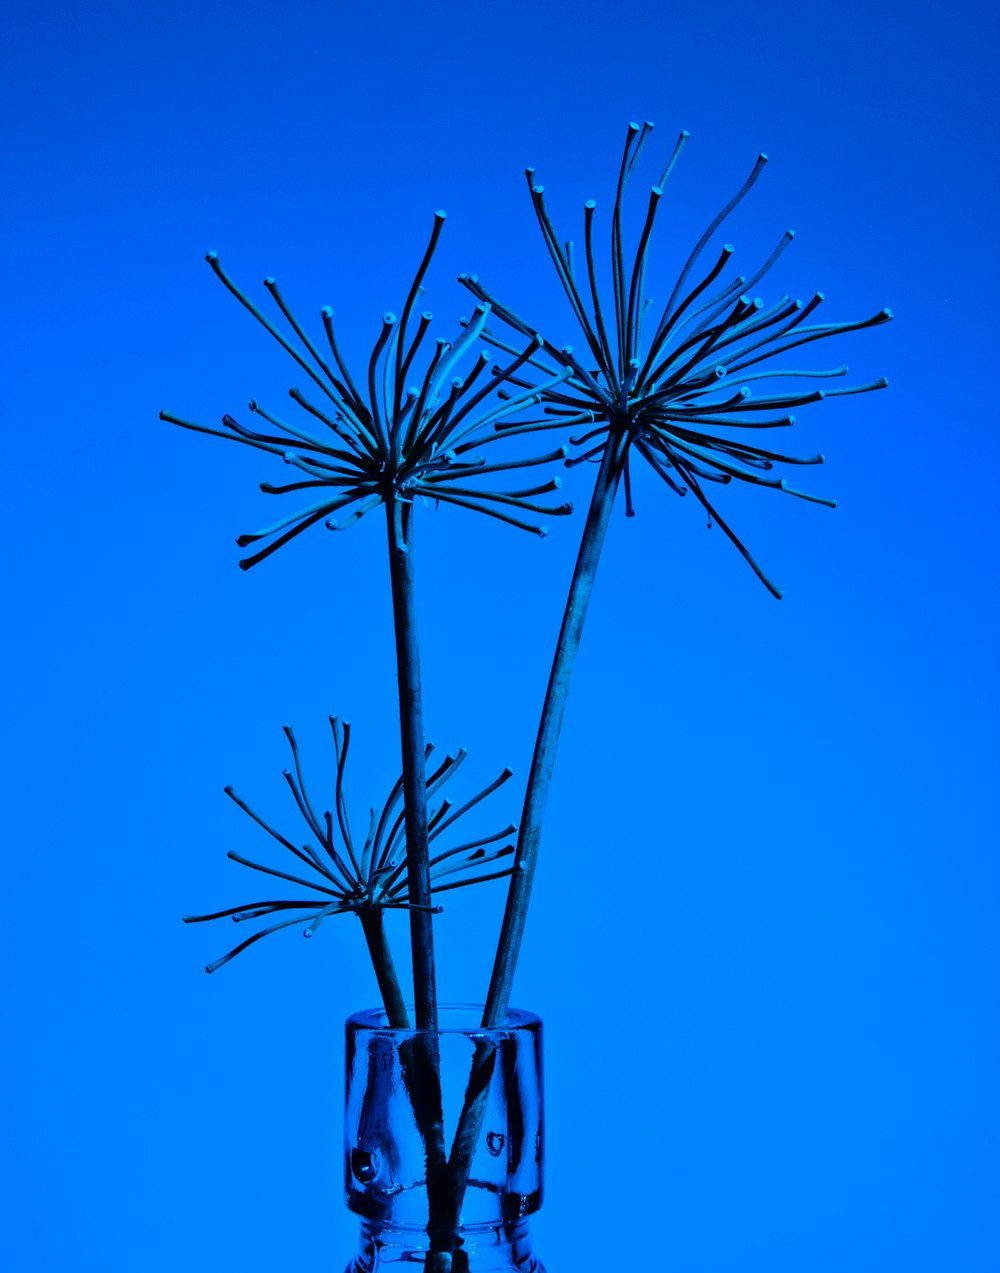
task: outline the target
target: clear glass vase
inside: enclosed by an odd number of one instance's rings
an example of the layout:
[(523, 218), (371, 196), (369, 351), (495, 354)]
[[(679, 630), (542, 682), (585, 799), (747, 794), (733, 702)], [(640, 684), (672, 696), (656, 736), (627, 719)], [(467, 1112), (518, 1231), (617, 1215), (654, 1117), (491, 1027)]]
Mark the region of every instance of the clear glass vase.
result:
[(439, 1028), (436, 1032), (390, 1028), (383, 1010), (363, 1011), (347, 1019), (346, 1036), (345, 1178), (347, 1206), (361, 1218), (361, 1247), (346, 1273), (368, 1273), (418, 1265), (431, 1273), (544, 1273), (543, 1264), (532, 1254), (528, 1218), (541, 1205), (543, 1139), (541, 1020), (526, 1011), (510, 1010), (505, 1026), (483, 1030), (481, 1007), (439, 1006)]

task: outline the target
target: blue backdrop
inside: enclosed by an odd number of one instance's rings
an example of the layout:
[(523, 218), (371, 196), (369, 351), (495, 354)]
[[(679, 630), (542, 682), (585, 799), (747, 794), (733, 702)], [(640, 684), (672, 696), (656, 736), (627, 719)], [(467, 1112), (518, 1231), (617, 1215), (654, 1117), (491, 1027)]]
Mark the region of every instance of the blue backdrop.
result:
[[(787, 595), (776, 603), (695, 505), (641, 479), (634, 521), (615, 516), (577, 671), (514, 1001), (539, 1012), (547, 1026), (548, 1197), (533, 1227), (551, 1272), (619, 1266), (620, 1235), (682, 1273), (987, 1273), (999, 1258), (996, 796), (995, 414), (989, 390), (996, 339), (995, 173), (986, 158), (999, 121), (987, 75), (997, 52), (995, 9), (981, 4), (604, 4), (271, 4), (31, 5), (13, 3), (3, 43), (4, 430), (6, 451), (5, 862), (3, 1102), (6, 1254), (11, 1270), (118, 1273), (343, 1268), (358, 1227), (341, 1204), (342, 1019), (378, 994), (354, 919), (331, 921), (307, 944), (293, 930), (265, 940), (211, 978), (201, 968), (231, 944), (232, 926), (182, 927), (180, 915), (236, 904), (258, 891), (225, 853), (267, 854), (265, 839), (222, 794), (226, 782), (272, 819), (292, 824), (282, 723), (294, 724), (314, 773), (332, 768), (325, 714), (346, 715), (356, 728), (349, 792), (363, 811), (399, 772), (384, 531), (375, 517), (341, 538), (317, 529), (245, 575), (233, 539), (275, 515), (256, 482), (284, 480), (265, 456), (159, 423), (160, 407), (210, 422), (256, 395), (277, 405), (301, 373), (222, 289), (201, 258), (212, 247), (248, 287), (272, 273), (303, 314), (332, 304), (349, 357), (366, 358), (384, 309), (400, 307), (438, 206), (450, 214), (426, 299), (447, 330), (471, 305), (453, 276), (471, 268), (502, 287), (556, 340), (577, 339), (530, 209), (522, 169), (535, 164), (560, 229), (579, 238), (586, 197), (608, 209), (627, 120), (656, 122), (635, 207), (684, 126), (692, 131), (652, 245), (652, 292), (671, 284), (696, 236), (765, 149), (772, 163), (727, 230), (740, 266), (757, 266), (787, 225), (798, 231), (764, 298), (825, 290), (831, 318), (861, 318), (891, 304), (896, 323), (842, 340), (816, 363), (848, 362), (858, 381), (889, 375), (890, 390), (801, 410), (795, 442), (828, 457), (810, 486), (840, 499), (836, 513), (757, 490), (722, 491), (721, 505)], [(523, 777), (581, 519), (556, 523), (547, 542), (446, 508), (423, 518), (419, 548), (428, 727), (435, 742), (469, 747), (467, 791), (508, 763)], [(437, 927), (446, 998), (483, 999), (505, 886), (455, 892)], [(519, 791), (504, 792), (499, 821), (517, 818)], [(566, 480), (583, 503), (591, 469)]]

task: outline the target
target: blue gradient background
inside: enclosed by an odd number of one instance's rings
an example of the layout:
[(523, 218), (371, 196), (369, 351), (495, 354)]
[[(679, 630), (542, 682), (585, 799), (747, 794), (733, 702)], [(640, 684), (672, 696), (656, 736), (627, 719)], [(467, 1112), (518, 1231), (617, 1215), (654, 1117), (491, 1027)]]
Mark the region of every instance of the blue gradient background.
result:
[[(263, 813), (292, 827), (282, 723), (295, 724), (314, 777), (331, 763), (325, 715), (336, 710), (356, 724), (349, 793), (359, 818), (399, 768), (383, 530), (376, 517), (340, 539), (316, 530), (244, 576), (233, 539), (275, 515), (256, 482), (284, 478), (264, 456), (159, 424), (160, 406), (209, 422), (257, 397), (278, 407), (301, 373), (220, 287), (200, 258), (211, 247), (248, 287), (272, 273), (304, 315), (329, 302), (354, 363), (367, 356), (382, 310), (400, 306), (437, 206), (450, 213), (427, 299), (443, 332), (471, 305), (452, 277), (476, 269), (555, 338), (577, 339), (533, 219), (521, 169), (536, 164), (561, 233), (580, 237), (584, 198), (608, 210), (626, 121), (656, 121), (634, 208), (682, 126), (692, 131), (653, 241), (652, 293), (662, 296), (699, 232), (765, 149), (773, 162), (726, 232), (741, 268), (759, 264), (787, 225), (799, 232), (765, 295), (825, 289), (830, 318), (860, 318), (891, 304), (897, 322), (841, 341), (812, 363), (848, 362), (857, 381), (889, 374), (891, 390), (800, 411), (797, 448), (828, 455), (810, 485), (841, 500), (836, 513), (752, 489), (723, 492), (722, 508), (787, 594), (776, 604), (698, 507), (641, 478), (635, 520), (614, 520), (577, 671), (515, 999), (547, 1022), (548, 1199), (533, 1228), (551, 1272), (622, 1266), (622, 1246), (678, 1273), (986, 1273), (1000, 1262), (996, 800), (995, 239), (995, 11), (984, 4), (651, 4), (369, 5), (269, 5), (238, 3), (9, 7), (2, 62), (6, 519), (5, 861), (3, 1111), (6, 1268), (83, 1273), (343, 1268), (357, 1233), (340, 1200), (343, 1018), (377, 997), (355, 922), (329, 922), (309, 945), (293, 930), (258, 945), (211, 979), (200, 968), (228, 947), (231, 926), (182, 927), (179, 915), (245, 901), (258, 887), (224, 853), (268, 854), (266, 839), (221, 793), (229, 781)], [(485, 519), (449, 511), (423, 517), (419, 544), (429, 732), (442, 746), (466, 745), (465, 791), (509, 763), (523, 776), (580, 524), (557, 523), (546, 543)], [(447, 998), (483, 998), (504, 885), (454, 894), (437, 930)], [(515, 790), (494, 799), (499, 821), (518, 815)], [(589, 470), (567, 481), (584, 502)]]

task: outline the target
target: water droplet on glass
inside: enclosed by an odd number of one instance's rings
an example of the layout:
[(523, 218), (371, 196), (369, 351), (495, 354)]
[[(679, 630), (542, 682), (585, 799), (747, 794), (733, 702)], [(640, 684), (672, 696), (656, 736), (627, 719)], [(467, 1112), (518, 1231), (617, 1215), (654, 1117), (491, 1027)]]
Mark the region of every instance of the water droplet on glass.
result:
[(503, 1148), (504, 1142), (504, 1138), (503, 1134), (495, 1131), (491, 1131), (487, 1134), (486, 1141), (488, 1150), (491, 1155), (495, 1157), (499, 1156)]
[(351, 1170), (356, 1179), (362, 1184), (370, 1183), (377, 1176), (379, 1165), (379, 1159), (377, 1153), (367, 1151), (356, 1147), (351, 1152)]

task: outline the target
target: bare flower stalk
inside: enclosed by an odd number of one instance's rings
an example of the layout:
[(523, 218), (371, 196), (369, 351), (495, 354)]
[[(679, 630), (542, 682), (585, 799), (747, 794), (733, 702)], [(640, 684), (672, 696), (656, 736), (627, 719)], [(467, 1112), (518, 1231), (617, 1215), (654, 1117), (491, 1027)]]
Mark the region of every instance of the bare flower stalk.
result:
[(541, 842), (541, 831), (570, 685), (570, 680), (580, 642), (596, 574), (627, 450), (627, 441), (619, 440), (616, 446), (606, 448), (597, 477), (568, 596), (542, 710), (527, 786), (516, 851), (516, 868), (512, 874), (495, 963), (483, 1017), (484, 1027), (494, 1027), (505, 1021)]
[(389, 946), (385, 935), (382, 912), (377, 910), (360, 913), (360, 919), (389, 1024), (396, 1028), (409, 1028), (409, 1019)]
[(432, 920), (430, 909), (430, 878), (424, 757), (424, 735), (415, 585), (411, 506), (396, 499), (385, 502), (395, 631), (403, 781), (403, 798), (407, 845), (406, 865), (409, 897), (416, 1022), (418, 1029), (436, 1030), (438, 1022)]

